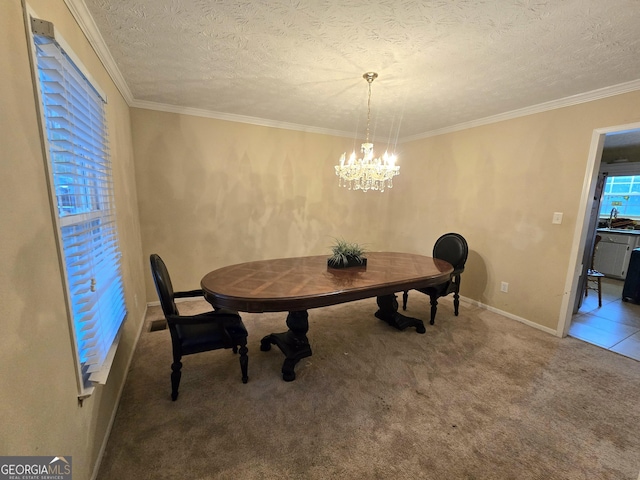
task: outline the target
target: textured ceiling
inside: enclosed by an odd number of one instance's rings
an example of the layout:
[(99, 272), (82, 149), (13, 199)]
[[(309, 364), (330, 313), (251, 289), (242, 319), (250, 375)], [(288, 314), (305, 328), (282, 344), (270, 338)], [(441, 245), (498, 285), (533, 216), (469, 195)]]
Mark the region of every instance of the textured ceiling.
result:
[(298, 126), (305, 129), (349, 135), (364, 135), (366, 119), (367, 82), (361, 76), (369, 70), (380, 74), (372, 85), (372, 134), (378, 139), (405, 139), (550, 102), (600, 91), (627, 85), (628, 90), (640, 89), (640, 1), (632, 0), (242, 0), (83, 0), (66, 0), (89, 11), (136, 104), (198, 109), (222, 118)]

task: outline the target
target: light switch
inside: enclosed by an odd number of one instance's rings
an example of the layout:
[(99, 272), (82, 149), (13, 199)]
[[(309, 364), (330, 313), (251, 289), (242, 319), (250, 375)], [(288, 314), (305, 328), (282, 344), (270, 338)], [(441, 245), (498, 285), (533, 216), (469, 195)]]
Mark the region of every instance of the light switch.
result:
[(561, 212), (554, 212), (552, 222), (552, 224), (560, 224), (562, 223), (563, 213)]

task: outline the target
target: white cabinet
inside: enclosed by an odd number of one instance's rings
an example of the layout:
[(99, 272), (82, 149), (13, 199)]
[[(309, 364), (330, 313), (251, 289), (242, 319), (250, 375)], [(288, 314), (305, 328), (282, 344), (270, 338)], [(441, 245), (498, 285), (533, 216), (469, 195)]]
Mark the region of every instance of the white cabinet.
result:
[(618, 234), (599, 231), (598, 233), (602, 238), (598, 245), (595, 256), (594, 263), (594, 269), (599, 271), (609, 277), (621, 279), (625, 279), (629, 263), (632, 249), (636, 248), (637, 238), (637, 234)]

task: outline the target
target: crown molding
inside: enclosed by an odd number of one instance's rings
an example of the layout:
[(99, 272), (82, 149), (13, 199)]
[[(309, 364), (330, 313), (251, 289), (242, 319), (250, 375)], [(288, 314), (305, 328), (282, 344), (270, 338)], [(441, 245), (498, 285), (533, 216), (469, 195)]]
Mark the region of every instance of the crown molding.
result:
[(130, 106), (134, 100), (133, 96), (126, 82), (114, 60), (86, 5), (83, 0), (64, 0), (65, 3), (86, 37), (116, 86), (128, 105)]
[(353, 138), (354, 133), (297, 124), (278, 121), (256, 117), (247, 116), (218, 112), (190, 107), (184, 107), (147, 101), (134, 100), (130, 105), (132, 107), (174, 113), (196, 116), (226, 121), (250, 124), (260, 126), (292, 130), (311, 133), (342, 137)]
[(405, 137), (400, 140), (400, 144), (408, 142), (463, 130), (526, 116), (593, 101), (622, 94), (640, 90), (640, 80), (632, 81), (556, 100), (551, 101), (496, 115), (435, 130), (412, 136)]
[[(490, 124), (580, 104), (640, 90), (640, 80), (628, 82), (531, 106), (435, 130), (399, 139), (397, 143), (404, 143)], [(354, 138), (354, 133), (275, 121), (267, 119), (216, 112), (203, 109), (184, 107), (145, 101), (134, 100), (128, 104), (134, 107), (203, 117), (234, 122), (246, 123), (261, 126), (271, 127), (350, 138)]]

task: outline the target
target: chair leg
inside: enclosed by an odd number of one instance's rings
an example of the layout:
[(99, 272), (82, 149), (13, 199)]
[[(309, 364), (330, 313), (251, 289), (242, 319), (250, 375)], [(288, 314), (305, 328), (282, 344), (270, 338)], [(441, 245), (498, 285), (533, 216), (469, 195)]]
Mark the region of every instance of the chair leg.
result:
[(178, 396), (178, 390), (181, 378), (181, 370), (182, 364), (179, 356), (176, 360), (174, 357), (174, 362), (171, 367), (172, 369), (171, 377), (172, 391), (171, 395), (172, 401), (176, 400)]
[(241, 345), (239, 350), (240, 354), (240, 363), (242, 375), (242, 382), (246, 384), (248, 381), (248, 354), (247, 356), (248, 349), (246, 345)]
[(430, 301), (431, 305), (430, 321), (430, 325), (434, 325), (435, 318), (437, 310), (438, 301), (437, 300), (437, 296), (432, 296)]
[(403, 310), (406, 310), (408, 298), (408, 291), (404, 291), (403, 294)]
[(598, 291), (598, 302), (600, 308), (602, 305), (601, 286), (601, 277), (598, 277), (597, 279)]
[(458, 317), (459, 311), (459, 297), (460, 281), (460, 275), (456, 275), (455, 278), (455, 282), (456, 286), (454, 292), (454, 315)]
[(460, 294), (459, 296), (457, 291), (453, 295), (453, 313), (457, 318), (458, 314), (458, 311), (460, 307)]
[(459, 295), (456, 290), (456, 292), (454, 294), (454, 302), (453, 300), (454, 306), (454, 315), (457, 316), (458, 316), (459, 312)]

